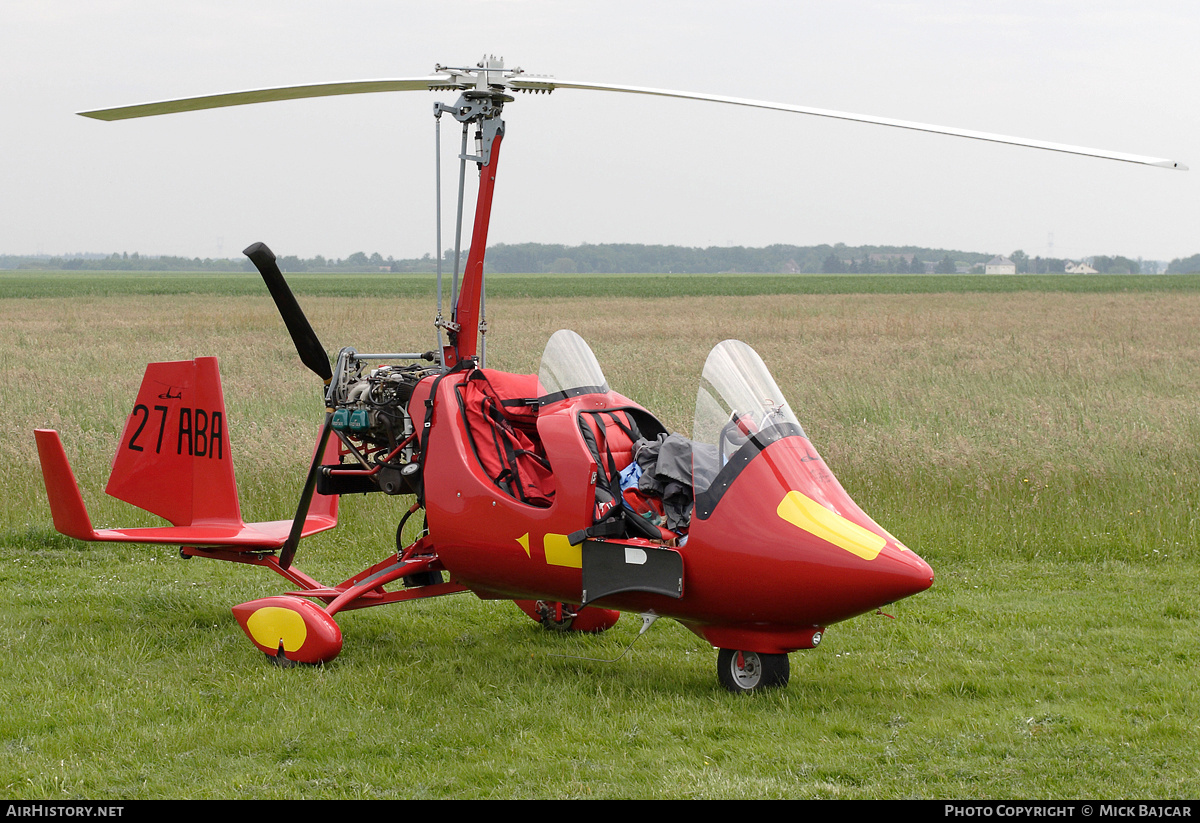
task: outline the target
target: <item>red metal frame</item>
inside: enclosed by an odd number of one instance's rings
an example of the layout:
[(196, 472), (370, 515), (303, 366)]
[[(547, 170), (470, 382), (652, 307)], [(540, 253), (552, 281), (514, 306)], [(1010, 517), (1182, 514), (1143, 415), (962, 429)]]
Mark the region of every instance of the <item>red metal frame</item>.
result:
[(450, 335), (451, 345), (445, 348), (445, 366), (451, 367), (461, 360), (476, 355), (479, 331), (478, 327), (484, 274), (484, 263), (502, 134), (497, 132), (491, 146), (489, 163), (481, 168), (480, 177), (471, 243), (453, 316), (453, 321), (459, 325), (458, 330)]
[(200, 557), (262, 567), (274, 571), (300, 588), (285, 595), (316, 599), (326, 603), (325, 613), (332, 615), (343, 610), (352, 610), (467, 591), (467, 587), (453, 581), (397, 591), (388, 591), (383, 587), (396, 580), (426, 572), (444, 570), (439, 558), (433, 553), (426, 537), (406, 549), (403, 555), (394, 555), (379, 562), (335, 586), (327, 586), (292, 565), (285, 569), (276, 555), (241, 553), (212, 548), (185, 546), (180, 553), (185, 557)]

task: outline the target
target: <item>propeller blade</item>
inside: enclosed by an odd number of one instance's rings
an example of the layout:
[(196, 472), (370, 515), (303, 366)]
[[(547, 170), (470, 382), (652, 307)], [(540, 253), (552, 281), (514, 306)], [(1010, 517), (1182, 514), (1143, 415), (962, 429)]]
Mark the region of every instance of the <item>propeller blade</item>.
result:
[(462, 83), (447, 75), (433, 75), (425, 77), (328, 83), (251, 90), (155, 102), (82, 112), (81, 116), (107, 121), (119, 120), (258, 103), (352, 94), (456, 88), (462, 87)]
[(1179, 170), (1187, 170), (1187, 166), (1172, 160), (1089, 148), (902, 120), (787, 104), (716, 95), (604, 83), (561, 80), (550, 78), (517, 76), (507, 82), (508, 87), (516, 91), (548, 92), (561, 88), (650, 95), (719, 103), (789, 112), (934, 133), (1133, 163)]
[(327, 410), (321, 433), (314, 454), (289, 535), (280, 552), (280, 569), (287, 570), (292, 563), (297, 549), (315, 490), (317, 475), (323, 459), (329, 437), (331, 433), (332, 412)]
[(282, 317), (303, 363), (328, 384), (332, 378), (332, 371), (327, 354), (297, 302), (278, 267), (274, 253), (264, 244), (260, 242), (247, 247), (243, 253), (249, 257), (261, 274)]

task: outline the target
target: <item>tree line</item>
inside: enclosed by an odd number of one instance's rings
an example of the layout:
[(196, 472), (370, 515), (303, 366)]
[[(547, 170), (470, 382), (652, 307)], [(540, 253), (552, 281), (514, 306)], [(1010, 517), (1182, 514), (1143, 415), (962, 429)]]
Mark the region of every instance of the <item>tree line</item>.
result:
[[(693, 247), (635, 244), (585, 244), (576, 246), (526, 243), (494, 245), (488, 248), (487, 271), (506, 273), (672, 273), (689, 274), (744, 273), (981, 273), (995, 254), (908, 246), (847, 246), (843, 244), (809, 246), (777, 245), (762, 247)], [(175, 271), (254, 272), (254, 267), (247, 258), (211, 258), (139, 255), (123, 252), (106, 255), (38, 256), (0, 255), (0, 269), (91, 271)], [(429, 254), (419, 258), (399, 259), (357, 252), (345, 258), (283, 256), (277, 261), (284, 272), (434, 272), (438, 261)], [(1158, 265), (1119, 256), (1094, 256), (1085, 260), (1100, 273), (1157, 273)], [(1027, 255), (1020, 249), (1008, 255), (1019, 273), (1042, 274), (1063, 273), (1070, 260)], [(1200, 254), (1171, 261), (1167, 273), (1200, 272)], [(442, 271), (453, 272), (454, 251), (449, 249), (443, 253)], [(462, 263), (469, 252), (462, 250)]]
[(1186, 258), (1178, 258), (1171, 261), (1166, 270), (1167, 274), (1178, 273), (1187, 273), (1200, 272), (1200, 253)]

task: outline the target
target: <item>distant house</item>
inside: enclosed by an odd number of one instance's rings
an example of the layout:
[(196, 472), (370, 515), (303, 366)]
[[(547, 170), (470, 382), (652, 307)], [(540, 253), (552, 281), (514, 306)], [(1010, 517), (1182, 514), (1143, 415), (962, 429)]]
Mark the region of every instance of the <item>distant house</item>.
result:
[(1011, 260), (1005, 257), (997, 256), (988, 261), (985, 266), (985, 274), (1016, 274), (1016, 264)]
[(1067, 262), (1064, 271), (1068, 274), (1094, 274), (1098, 273), (1097, 270), (1083, 262), (1077, 263)]

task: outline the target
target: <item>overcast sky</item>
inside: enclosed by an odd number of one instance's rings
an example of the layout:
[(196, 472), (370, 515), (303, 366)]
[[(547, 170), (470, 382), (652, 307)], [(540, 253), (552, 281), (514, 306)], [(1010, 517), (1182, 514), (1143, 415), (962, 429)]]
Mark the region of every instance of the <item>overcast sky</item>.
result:
[[(656, 243), (702, 246), (835, 243), (898, 244), (1073, 258), (1101, 254), (1168, 260), (1200, 251), (1200, 114), (1195, 87), (1200, 71), (1200, 6), (1192, 2), (868, 2), (864, 0), (775, 2), (502, 0), (289, 2), (194, 0), (182, 4), (137, 0), (2, 0), (0, 15), (0, 254), (137, 251), (144, 255), (229, 256), (260, 240), (282, 255), (344, 257), (356, 251), (408, 258), (434, 252), (434, 93), (373, 94), (268, 104), (109, 123), (77, 117), (80, 110), (260, 87), (426, 75), (438, 63), (463, 66), (493, 52), (532, 73), (778, 101), (1170, 158), (1196, 169), (1182, 172), (803, 116), (694, 102), (561, 90), (547, 96), (522, 95), (508, 107), (490, 243)], [(447, 120), (444, 138), (446, 220), (451, 218), (456, 127)]]

